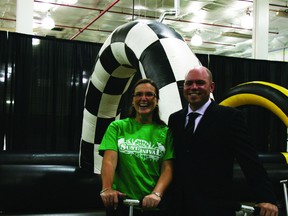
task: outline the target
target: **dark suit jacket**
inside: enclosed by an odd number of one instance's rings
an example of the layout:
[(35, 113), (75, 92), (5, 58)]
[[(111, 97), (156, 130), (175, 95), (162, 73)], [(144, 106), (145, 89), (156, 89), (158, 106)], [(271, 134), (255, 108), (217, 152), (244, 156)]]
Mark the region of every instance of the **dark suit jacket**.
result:
[[(176, 202), (181, 205), (176, 209), (186, 209), (185, 215), (205, 215), (202, 210), (209, 210), (215, 207), (224, 210), (229, 208), (228, 202), (222, 204), (222, 200), (228, 201), (232, 198), (231, 187), (233, 180), (233, 166), (236, 158), (247, 180), (255, 194), (255, 198), (257, 202), (269, 202), (275, 203), (275, 196), (273, 192), (272, 187), (265, 170), (259, 161), (258, 156), (252, 143), (251, 142), (247, 132), (247, 128), (244, 116), (240, 110), (234, 108), (221, 106), (213, 101), (207, 109), (198, 125), (194, 134), (187, 135), (184, 131), (185, 119), (188, 109), (187, 107), (171, 115), (168, 124), (172, 130), (174, 135), (174, 145), (176, 157), (175, 177), (176, 187)], [(203, 213), (195, 214), (191, 214), (196, 209)], [(189, 205), (188, 209), (184, 205)], [(187, 212), (190, 208), (192, 212)]]

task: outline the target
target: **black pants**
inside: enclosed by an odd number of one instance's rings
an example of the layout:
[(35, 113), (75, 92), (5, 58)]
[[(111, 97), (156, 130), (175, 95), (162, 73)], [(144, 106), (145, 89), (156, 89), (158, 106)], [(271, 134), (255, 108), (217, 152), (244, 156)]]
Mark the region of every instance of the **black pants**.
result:
[[(133, 207), (133, 216), (166, 216), (165, 212), (166, 211), (157, 209), (155, 210), (144, 210), (140, 208), (136, 207)], [(106, 211), (106, 216), (129, 216), (129, 207), (124, 205), (121, 205), (121, 203), (115, 211), (113, 208), (107, 208)]]

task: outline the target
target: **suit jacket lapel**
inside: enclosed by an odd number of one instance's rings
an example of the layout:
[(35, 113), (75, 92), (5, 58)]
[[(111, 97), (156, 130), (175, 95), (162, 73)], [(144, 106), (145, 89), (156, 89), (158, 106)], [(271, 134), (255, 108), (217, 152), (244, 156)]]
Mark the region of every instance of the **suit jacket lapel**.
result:
[(179, 128), (183, 129), (184, 132), (186, 120), (186, 116), (188, 111), (188, 106), (187, 106), (181, 111), (180, 115), (181, 114), (179, 123), (179, 125), (180, 123)]
[(216, 102), (212, 101), (212, 102), (207, 109), (202, 117), (201, 121), (199, 122), (195, 132), (195, 134), (201, 133), (201, 131), (205, 133), (206, 130), (207, 132), (207, 127), (209, 127), (209, 125), (212, 125), (214, 121), (213, 119), (217, 116), (214, 115), (215, 110), (217, 110), (217, 106)]

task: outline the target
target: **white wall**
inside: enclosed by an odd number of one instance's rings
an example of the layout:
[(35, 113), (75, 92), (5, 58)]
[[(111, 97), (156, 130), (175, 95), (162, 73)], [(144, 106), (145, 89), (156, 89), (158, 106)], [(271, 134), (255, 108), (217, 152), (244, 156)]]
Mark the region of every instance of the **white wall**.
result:
[(269, 52), (268, 56), (268, 60), (283, 61), (288, 62), (288, 47), (280, 50), (278, 50)]

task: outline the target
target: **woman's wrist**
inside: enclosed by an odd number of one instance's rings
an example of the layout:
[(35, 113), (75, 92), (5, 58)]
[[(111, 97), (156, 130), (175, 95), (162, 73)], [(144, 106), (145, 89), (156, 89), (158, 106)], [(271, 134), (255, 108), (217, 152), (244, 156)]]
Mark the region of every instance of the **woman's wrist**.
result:
[(100, 191), (100, 195), (105, 192), (113, 188), (109, 187), (106, 187), (108, 188), (105, 188)]
[(162, 197), (161, 193), (157, 192), (152, 191), (154, 192), (151, 193), (157, 196), (157, 197), (162, 198)]

